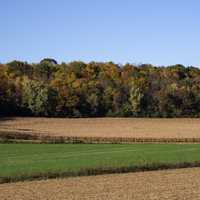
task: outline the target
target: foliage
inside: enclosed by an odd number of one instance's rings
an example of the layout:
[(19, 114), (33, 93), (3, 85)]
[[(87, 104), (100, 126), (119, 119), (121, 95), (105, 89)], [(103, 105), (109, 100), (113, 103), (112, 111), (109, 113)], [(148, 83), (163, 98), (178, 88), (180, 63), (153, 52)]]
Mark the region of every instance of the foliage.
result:
[(26, 62), (16, 61), (0, 65), (0, 115), (4, 116), (9, 115), (22, 115), (75, 117), (101, 117), (105, 116), (136, 117), (200, 117), (200, 69), (193, 67), (185, 67), (181, 65), (177, 65), (162, 67), (157, 67), (147, 64), (138, 65), (126, 64), (123, 66), (110, 62), (103, 63), (99, 62), (94, 62), (86, 63), (79, 61), (59, 64), (54, 59), (48, 58), (44, 58), (40, 63), (30, 64)]
[(40, 82), (33, 80), (25, 79), (23, 82), (23, 91), (22, 93), (23, 105), (29, 109), (30, 109), (30, 111), (36, 115), (41, 115), (39, 114), (47, 115), (48, 96), (48, 88)]

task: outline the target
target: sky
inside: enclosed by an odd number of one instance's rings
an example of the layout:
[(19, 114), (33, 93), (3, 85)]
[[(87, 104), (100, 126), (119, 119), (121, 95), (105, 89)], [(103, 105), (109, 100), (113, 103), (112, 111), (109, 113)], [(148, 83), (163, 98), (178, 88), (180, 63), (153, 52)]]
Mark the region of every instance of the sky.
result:
[(122, 64), (127, 63), (141, 64), (142, 63), (148, 63), (156, 65), (162, 65), (183, 64), (187, 66), (191, 65), (200, 67), (200, 0), (0, 0), (0, 63), (5, 63), (14, 60), (18, 60), (30, 62), (38, 62), (43, 58), (50, 57), (55, 59), (59, 62), (68, 62), (78, 60), (87, 62), (94, 61), (100, 61), (104, 62), (111, 61)]

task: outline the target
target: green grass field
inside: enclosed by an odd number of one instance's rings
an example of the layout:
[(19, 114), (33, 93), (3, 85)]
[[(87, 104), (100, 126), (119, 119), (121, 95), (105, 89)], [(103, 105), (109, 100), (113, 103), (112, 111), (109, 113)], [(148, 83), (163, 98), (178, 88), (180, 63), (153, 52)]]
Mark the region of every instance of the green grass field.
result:
[(0, 144), (0, 178), (2, 179), (8, 177), (12, 179), (23, 177), (30, 177), (37, 174), (41, 174), (53, 173), (57, 174), (68, 173), (77, 173), (89, 169), (98, 169), (136, 167), (145, 166), (153, 164), (155, 165), (170, 164), (189, 163), (200, 162), (200, 144), (96, 144), (42, 144)]

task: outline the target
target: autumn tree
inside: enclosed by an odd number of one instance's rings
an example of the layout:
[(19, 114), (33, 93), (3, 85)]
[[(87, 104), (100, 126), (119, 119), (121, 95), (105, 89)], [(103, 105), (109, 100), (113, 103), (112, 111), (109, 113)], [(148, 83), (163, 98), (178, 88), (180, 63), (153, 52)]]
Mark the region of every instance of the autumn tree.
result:
[(200, 69), (194, 66), (186, 67), (180, 64), (168, 66), (162, 66), (158, 67), (148, 64), (135, 65), (128, 63), (123, 66), (112, 62), (95, 62), (85, 63), (81, 61), (76, 61), (58, 64), (57, 61), (51, 58), (46, 58), (37, 63), (30, 64), (26, 62), (14, 61), (0, 65), (0, 116), (13, 115), (57, 116), (68, 117), (102, 117), (106, 116), (121, 117), (200, 117)]

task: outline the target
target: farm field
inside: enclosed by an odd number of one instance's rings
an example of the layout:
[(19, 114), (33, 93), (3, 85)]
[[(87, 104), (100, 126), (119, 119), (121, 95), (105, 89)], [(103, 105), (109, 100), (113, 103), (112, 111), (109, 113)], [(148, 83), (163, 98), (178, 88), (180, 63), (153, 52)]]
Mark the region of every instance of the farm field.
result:
[(130, 171), (145, 170), (174, 167), (179, 167), (185, 163), (192, 163), (200, 164), (200, 145), (196, 144), (100, 144), (102, 145), (96, 144), (0, 144), (0, 178), (1, 182), (15, 181), (29, 179), (33, 177), (42, 178), (50, 177), (86, 175), (109, 173), (125, 172)]
[(192, 118), (174, 118), (170, 119), (156, 118), (87, 118), (77, 119), (55, 118), (9, 118), (4, 120), (0, 120), (0, 133), (12, 133), (14, 134), (19, 133), (23, 133), (37, 135), (39, 136), (44, 135), (52, 136), (91, 137), (103, 137), (110, 138), (108, 137), (149, 138), (200, 138), (200, 119)]
[(29, 182), (24, 182), (5, 184), (0, 184), (0, 200), (25, 200), (29, 199), (46, 200), (55, 200), (59, 199), (72, 200), (80, 200), (78, 199), (87, 200), (128, 200), (132, 199), (137, 200), (175, 200), (179, 199), (190, 200), (196, 200), (200, 199), (200, 168), (193, 168), (189, 169), (185, 169), (169, 170), (149, 172), (142, 172), (122, 174), (107, 175), (83, 177), (78, 177), (72, 178), (37, 181)]

